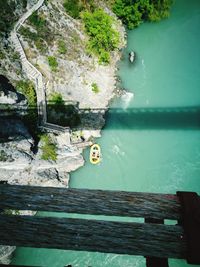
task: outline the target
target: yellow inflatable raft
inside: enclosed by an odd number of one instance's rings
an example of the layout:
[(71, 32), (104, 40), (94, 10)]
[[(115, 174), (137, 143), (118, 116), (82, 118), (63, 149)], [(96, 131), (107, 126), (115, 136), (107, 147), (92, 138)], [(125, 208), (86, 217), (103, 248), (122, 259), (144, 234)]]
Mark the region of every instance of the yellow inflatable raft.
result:
[(100, 162), (101, 158), (100, 159), (101, 154), (101, 150), (99, 145), (97, 144), (93, 144), (90, 149), (90, 161), (92, 164), (96, 164)]

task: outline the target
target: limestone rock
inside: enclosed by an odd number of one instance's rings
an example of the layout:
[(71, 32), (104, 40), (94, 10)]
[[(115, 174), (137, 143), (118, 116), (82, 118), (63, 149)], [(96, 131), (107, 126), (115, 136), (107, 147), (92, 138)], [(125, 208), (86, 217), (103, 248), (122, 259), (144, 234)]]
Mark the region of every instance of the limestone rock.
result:
[(16, 247), (12, 246), (4, 246), (0, 245), (0, 264), (9, 264), (11, 262), (11, 258), (14, 251)]

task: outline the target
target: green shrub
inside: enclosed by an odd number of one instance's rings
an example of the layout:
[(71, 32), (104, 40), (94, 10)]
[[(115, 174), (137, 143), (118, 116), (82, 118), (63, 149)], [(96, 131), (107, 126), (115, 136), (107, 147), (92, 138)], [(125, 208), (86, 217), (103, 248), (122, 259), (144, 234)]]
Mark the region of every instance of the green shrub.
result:
[(64, 104), (64, 101), (62, 97), (61, 93), (55, 92), (50, 95), (50, 100), (49, 98), (50, 101), (55, 103), (56, 104), (60, 104), (58, 105), (63, 104)]
[(20, 56), (19, 52), (16, 52), (12, 53), (11, 57), (12, 59), (12, 61), (20, 60)]
[(28, 19), (31, 24), (35, 26), (36, 26), (37, 29), (43, 28), (46, 24), (46, 20), (42, 17), (38, 15), (37, 11), (35, 11)]
[(6, 57), (6, 56), (5, 52), (4, 52), (0, 50), (0, 59), (5, 59)]
[(35, 89), (34, 85), (31, 81), (27, 80), (23, 81), (22, 79), (21, 81), (17, 82), (16, 87), (17, 91), (19, 91), (21, 93), (26, 96), (29, 106), (36, 106), (37, 101)]
[(53, 143), (51, 138), (47, 135), (43, 135), (42, 134), (41, 139), (43, 143), (42, 148), (41, 146), (42, 154), (41, 158), (45, 160), (51, 160), (56, 161), (57, 157), (57, 148), (55, 144)]
[(83, 9), (83, 7), (82, 2), (81, 4), (79, 0), (65, 0), (64, 4), (63, 4), (66, 11), (70, 16), (74, 18), (78, 18), (80, 17), (80, 13)]
[(45, 54), (45, 52), (46, 52), (48, 47), (47, 46), (43, 39), (41, 38), (37, 38), (36, 42), (35, 40), (35, 45), (38, 50), (42, 53)]
[(96, 83), (92, 83), (92, 90), (95, 94), (96, 93), (100, 92), (100, 90), (97, 84)]
[(55, 57), (53, 56), (49, 56), (48, 59), (49, 66), (51, 67), (51, 70), (55, 72), (56, 70), (57, 72), (58, 63)]
[(20, 211), (18, 210), (4, 209), (1, 213), (5, 215), (20, 215)]
[(98, 9), (92, 13), (88, 11), (83, 12), (82, 14), (82, 18), (84, 22), (86, 31), (90, 37), (88, 45), (88, 51), (97, 55), (100, 63), (108, 63), (110, 59), (110, 52), (117, 48), (117, 47), (119, 43), (119, 35), (117, 31), (113, 29), (112, 25), (114, 20), (101, 9)]
[(58, 52), (61, 54), (66, 54), (67, 50), (66, 44), (63, 40), (59, 40), (58, 43)]
[(4, 161), (3, 162), (7, 161), (8, 157), (7, 153), (3, 150), (0, 150), (0, 161)]
[(36, 33), (29, 30), (29, 28), (26, 28), (22, 26), (19, 31), (19, 33), (25, 37), (27, 39), (33, 40), (34, 41), (38, 39), (36, 38), (38, 38)]

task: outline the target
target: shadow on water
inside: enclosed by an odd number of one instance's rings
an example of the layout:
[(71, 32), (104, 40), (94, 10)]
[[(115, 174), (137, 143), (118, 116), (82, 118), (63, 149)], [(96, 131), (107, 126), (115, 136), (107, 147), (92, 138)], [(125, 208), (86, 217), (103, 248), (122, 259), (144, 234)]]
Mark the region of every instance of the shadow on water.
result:
[(178, 129), (187, 130), (200, 130), (200, 107), (179, 107), (175, 108), (129, 108), (125, 110), (120, 109), (110, 109), (106, 117), (111, 118), (109, 128), (114, 129), (116, 128), (115, 124), (120, 129), (144, 130), (149, 129), (155, 130), (158, 129), (163, 130), (169, 129), (174, 130)]
[[(64, 111), (56, 109), (57, 114), (55, 112), (55, 108), (52, 104), (52, 106), (48, 106), (48, 111), (52, 111), (52, 109), (57, 116), (58, 117), (63, 119), (59, 121), (53, 121), (53, 123), (64, 126), (69, 126), (73, 129), (79, 130), (83, 129), (87, 130), (100, 129), (104, 125), (105, 119), (109, 119), (109, 126), (104, 129), (114, 129), (118, 130), (123, 129), (135, 130), (156, 129), (164, 130), (169, 129), (174, 130), (178, 129), (185, 130), (200, 130), (200, 106), (188, 107), (180, 107), (158, 108), (129, 108), (125, 109), (117, 108), (110, 108), (108, 112), (104, 109), (80, 109), (76, 107), (68, 109), (66, 108)], [(11, 117), (17, 114), (20, 116), (20, 109), (23, 110), (21, 115), (31, 111), (31, 107), (26, 108), (26, 112), (22, 107), (18, 107), (14, 108), (11, 106), (7, 106), (3, 105), (5, 106), (0, 106), (0, 118)]]

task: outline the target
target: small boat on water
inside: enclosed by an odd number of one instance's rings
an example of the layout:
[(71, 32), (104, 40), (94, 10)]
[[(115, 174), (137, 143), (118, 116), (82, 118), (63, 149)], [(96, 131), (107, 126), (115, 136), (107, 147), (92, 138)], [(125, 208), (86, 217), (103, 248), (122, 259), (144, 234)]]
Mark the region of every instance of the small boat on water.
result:
[(131, 63), (133, 63), (135, 59), (135, 52), (131, 51), (129, 54), (129, 59)]
[(93, 144), (90, 149), (90, 161), (92, 164), (96, 164), (100, 162), (101, 158), (100, 159), (101, 155), (101, 150), (99, 145), (97, 144)]

